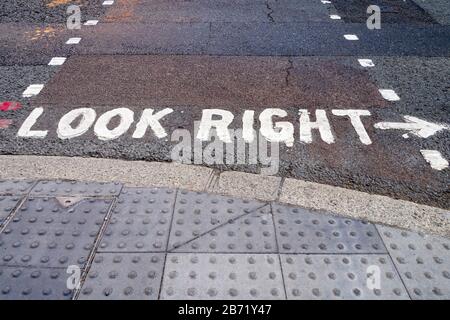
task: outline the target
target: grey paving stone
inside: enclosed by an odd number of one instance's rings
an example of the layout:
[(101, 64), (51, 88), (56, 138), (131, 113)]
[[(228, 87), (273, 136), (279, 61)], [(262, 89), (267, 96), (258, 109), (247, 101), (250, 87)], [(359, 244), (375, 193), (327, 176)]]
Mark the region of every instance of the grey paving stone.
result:
[(265, 299), (285, 299), (283, 284), (279, 260), (277, 255), (263, 254), (172, 254), (167, 255), (161, 299)]
[(65, 269), (59, 268), (54, 269), (38, 268), (28, 268), (2, 267), (0, 270), (0, 300), (59, 300), (70, 300), (73, 294), (72, 290), (68, 289), (66, 283), (68, 275), (65, 273)]
[(60, 267), (66, 268), (70, 265), (77, 265), (82, 269), (97, 237), (102, 224), (111, 204), (112, 200), (92, 199), (80, 200), (65, 208), (56, 198), (30, 198), (22, 206), (0, 235), (0, 266), (11, 266)]
[(20, 195), (27, 194), (32, 187), (34, 185), (35, 181), (23, 180), (0, 180), (0, 195)]
[[(274, 253), (278, 252), (276, 244), (275, 233), (272, 216), (270, 212), (270, 207), (267, 206), (256, 211), (220, 226), (206, 233), (201, 235), (173, 250), (173, 252), (218, 252), (255, 253)], [(175, 239), (182, 237), (185, 232), (194, 234), (190, 227), (189, 230), (184, 232), (178, 229), (173, 234)]]
[(387, 253), (386, 249), (383, 244), (374, 225), (361, 221), (354, 220), (327, 215), (314, 213), (304, 209), (287, 206), (277, 204), (273, 204), (273, 211), (280, 253)]
[(87, 182), (67, 181), (63, 181), (59, 180), (57, 181), (41, 181), (31, 190), (31, 195), (36, 196), (81, 196), (85, 197), (92, 196), (118, 196), (123, 186), (119, 183), (101, 183)]
[(3, 223), (6, 218), (10, 215), (21, 200), (23, 198), (16, 196), (0, 196), (0, 225)]
[(450, 239), (426, 235), (419, 233), (410, 232), (383, 226), (377, 226), (396, 267), (408, 290), (412, 299), (450, 299)]
[(152, 189), (134, 188), (125, 188), (121, 194), (115, 207), (109, 224), (106, 230), (98, 251), (105, 252), (146, 251), (148, 252), (165, 251), (166, 249), (170, 226), (176, 194), (175, 189), (156, 188)]
[[(281, 257), (281, 261), (288, 299), (405, 299), (409, 299), (408, 294), (401, 281), (388, 255), (306, 255), (302, 254), (296, 255), (283, 255)], [(379, 287), (372, 287), (369, 289), (368, 283), (376, 276), (372, 269), (367, 269), (370, 267), (375, 268), (379, 273)]]
[(85, 282), (77, 299), (86, 300), (127, 299), (149, 299), (154, 300), (158, 298), (164, 263), (165, 254), (161, 253), (141, 253), (137, 254), (127, 253), (103, 253), (96, 255)]
[[(217, 195), (180, 191), (178, 195), (175, 207), (169, 243), (169, 249), (192, 250), (196, 251), (217, 252), (248, 252), (274, 250), (273, 233), (273, 228), (269, 211), (252, 212), (263, 207), (264, 203), (256, 201), (244, 200)], [(252, 239), (257, 239), (264, 242), (257, 243)], [(253, 228), (256, 224), (260, 228)]]

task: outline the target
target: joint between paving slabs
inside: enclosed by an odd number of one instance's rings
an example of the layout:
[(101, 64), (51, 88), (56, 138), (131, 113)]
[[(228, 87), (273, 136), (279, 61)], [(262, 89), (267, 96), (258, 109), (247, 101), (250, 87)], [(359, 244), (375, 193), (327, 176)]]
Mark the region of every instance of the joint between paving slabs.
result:
[[(281, 255), (278, 241), (278, 237), (276, 227), (274, 214), (273, 209), (273, 202), (271, 202), (270, 205), (270, 211), (274, 228), (274, 232), (275, 242), (277, 250), (277, 254), (279, 262), (281, 275), (283, 286), (285, 297), (286, 300), (288, 300), (286, 285), (284, 274), (283, 267), (281, 259)], [(280, 187), (281, 185), (283, 183), (280, 183)]]
[(172, 208), (172, 212), (170, 222), (168, 235), (166, 243), (166, 248), (164, 254), (164, 260), (160, 283), (158, 294), (158, 300), (160, 300), (162, 291), (164, 276), (167, 258), (168, 253), (168, 249), (172, 227), (175, 211), (176, 204), (178, 199), (178, 197), (180, 190), (176, 188), (174, 200)]
[(201, 234), (175, 247), (171, 248), (167, 247), (166, 253), (171, 253), (180, 248), (202, 237), (207, 234), (220, 228), (228, 224), (230, 224), (230, 222), (234, 222), (263, 208), (270, 205), (270, 203), (264, 203), (264, 204), (239, 216), (232, 219), (229, 219), (213, 228), (204, 232)]
[(15, 216), (18, 210), (25, 202), (28, 199), (31, 192), (34, 188), (39, 182), (39, 180), (33, 182), (33, 184), (27, 193), (21, 195), (17, 195), (18, 197), (22, 197), (22, 198), (16, 205), (13, 209), (12, 211), (3, 222), (0, 226), (0, 235), (6, 228), (6, 227), (9, 223)]
[(80, 284), (78, 290), (76, 288), (71, 300), (77, 300), (81, 292), (81, 290), (84, 284), (95, 256), (97, 253), (97, 249), (99, 244), (103, 237), (105, 231), (111, 219), (112, 213), (117, 203), (117, 197), (113, 198), (113, 199), (97, 236), (93, 244), (93, 247), (90, 253), (86, 262), (86, 265), (80, 279)]
[(382, 236), (377, 224), (373, 224), (377, 233), (379, 238), (380, 238), (382, 243), (386, 250), (388, 256), (403, 286), (405, 290), (408, 295), (409, 299), (412, 300), (412, 298), (407, 286), (406, 285), (402, 277), (401, 273), (398, 269), (393, 258), (392, 257), (387, 245), (386, 244)]

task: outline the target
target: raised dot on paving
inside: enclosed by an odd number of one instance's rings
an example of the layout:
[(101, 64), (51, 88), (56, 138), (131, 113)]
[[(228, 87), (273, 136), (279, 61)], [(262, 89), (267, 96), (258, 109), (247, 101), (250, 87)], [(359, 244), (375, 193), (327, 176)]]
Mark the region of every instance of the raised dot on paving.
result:
[(161, 291), (161, 299), (260, 299), (264, 300), (273, 299), (285, 299), (281, 270), (278, 256), (269, 254), (176, 254), (172, 253), (167, 255), (163, 283)]
[(359, 64), (363, 67), (373, 67), (375, 66), (372, 60), (370, 59), (358, 59)]
[(0, 195), (22, 195), (28, 193), (35, 183), (35, 181), (27, 180), (0, 180)]
[(347, 40), (354, 41), (359, 40), (358, 36), (354, 34), (348, 34), (344, 35), (344, 38)]
[(412, 299), (450, 299), (450, 240), (446, 238), (434, 236), (426, 235), (419, 233), (401, 230), (384, 226), (377, 226), (398, 271), (409, 292)]
[(387, 253), (386, 249), (381, 240), (374, 225), (366, 222), (322, 214), (313, 213), (305, 209), (281, 205), (279, 204), (273, 204), (273, 211), (280, 253)]
[(0, 267), (0, 300), (71, 300), (73, 295), (73, 290), (67, 288), (67, 279), (69, 275), (66, 272), (66, 268), (55, 268), (53, 269), (39, 268)]
[(54, 180), (56, 181), (39, 181), (31, 191), (31, 195), (40, 196), (69, 196), (73, 197), (78, 196), (86, 197), (93, 196), (117, 196), (121, 191), (123, 186), (119, 183), (115, 183), (111, 182), (107, 183), (87, 182)]
[(109, 300), (124, 299), (131, 300), (135, 299), (146, 300), (156, 300), (158, 298), (165, 258), (165, 253), (141, 253), (137, 254), (133, 253), (102, 253), (95, 256), (88, 274), (81, 290), (78, 299), (85, 300)]
[(155, 188), (151, 189), (137, 188), (125, 188), (122, 192), (112, 212), (112, 216), (101, 242), (99, 249), (100, 252), (123, 252), (132, 251), (161, 252), (166, 250), (176, 193), (175, 189)]
[(98, 24), (98, 20), (89, 20), (85, 22), (84, 25), (87, 26), (94, 26)]
[(175, 250), (179, 252), (276, 252), (274, 229), (269, 206), (265, 206), (263, 202), (240, 199), (211, 194), (180, 191), (177, 198), (169, 241), (169, 250)]
[(66, 268), (70, 265), (75, 265), (83, 269), (99, 233), (111, 204), (113, 200), (90, 199), (80, 200), (69, 206), (64, 206), (55, 198), (28, 198), (17, 210), (14, 216), (6, 226), (0, 236), (0, 266)]
[(40, 92), (44, 87), (44, 85), (42, 84), (32, 84), (31, 86), (30, 84), (22, 94), (23, 97), (31, 97), (39, 94)]
[(66, 59), (65, 57), (53, 57), (48, 64), (48, 65), (57, 66), (55, 65), (60, 65), (65, 64), (63, 63), (67, 60)]
[(281, 261), (288, 299), (308, 300), (315, 299), (319, 300), (324, 299), (328, 300), (333, 299), (361, 299), (365, 300), (382, 299), (409, 299), (408, 294), (388, 255), (369, 254), (363, 255), (289, 255), (281, 254)]
[(394, 90), (390, 89), (379, 89), (379, 91), (383, 98), (389, 101), (399, 101), (400, 99), (400, 98)]
[(22, 197), (18, 196), (0, 196), (0, 226), (6, 218), (10, 215), (18, 204)]
[(72, 37), (74, 38), (69, 38), (66, 42), (66, 44), (78, 44), (81, 40), (81, 38), (77, 37)]

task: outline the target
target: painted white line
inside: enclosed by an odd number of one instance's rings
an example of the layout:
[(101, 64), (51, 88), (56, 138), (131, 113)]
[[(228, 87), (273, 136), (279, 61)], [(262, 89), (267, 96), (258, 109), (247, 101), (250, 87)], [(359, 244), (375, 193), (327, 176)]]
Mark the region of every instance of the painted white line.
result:
[(388, 89), (379, 89), (379, 91), (383, 98), (389, 101), (399, 101), (400, 99), (400, 98), (396, 93), (394, 90)]
[(322, 4), (331, 4), (331, 1), (325, 0), (321, 0)]
[(107, 0), (105, 1), (101, 4), (105, 6), (109, 5), (113, 5), (114, 3), (114, 1), (112, 0)]
[(43, 89), (44, 85), (42, 84), (31, 84), (33, 85), (29, 85), (25, 91), (22, 94), (23, 97), (31, 97), (37, 95)]
[(375, 66), (372, 60), (370, 59), (358, 59), (358, 61), (362, 67), (373, 67)]
[(48, 64), (49, 65), (55, 66), (60, 65), (62, 65), (66, 60), (66, 58), (64, 57), (53, 57)]
[(418, 136), (422, 138), (427, 138), (435, 134), (440, 131), (445, 130), (450, 130), (450, 126), (444, 124), (434, 123), (427, 121), (411, 116), (406, 115), (402, 117), (404, 118), (405, 122), (381, 122), (374, 124), (375, 128), (383, 130), (403, 130), (408, 131), (408, 134), (401, 135), (404, 139), (409, 137), (409, 133)]
[(89, 20), (85, 22), (84, 25), (87, 26), (93, 26), (97, 25), (98, 21), (99, 20)]
[(353, 34), (347, 34), (343, 36), (345, 37), (344, 38), (347, 40), (353, 41), (358, 40), (359, 40), (358, 36)]
[(68, 44), (78, 44), (81, 40), (81, 38), (77, 37), (73, 37), (75, 38), (71, 38), (65, 43)]
[(443, 157), (439, 151), (435, 150), (420, 150), (424, 158), (430, 165), (433, 169), (438, 170), (443, 170), (449, 167), (449, 162), (444, 158)]
[(342, 18), (338, 15), (332, 14), (334, 15), (330, 15), (330, 18), (334, 20), (339, 20)]

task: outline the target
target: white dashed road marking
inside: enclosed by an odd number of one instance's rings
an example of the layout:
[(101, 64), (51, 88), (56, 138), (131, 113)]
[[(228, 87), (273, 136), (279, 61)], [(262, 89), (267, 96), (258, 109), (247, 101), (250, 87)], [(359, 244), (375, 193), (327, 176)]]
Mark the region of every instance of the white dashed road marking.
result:
[(81, 40), (81, 38), (77, 37), (73, 37), (75, 38), (71, 38), (65, 43), (68, 44), (78, 44)]
[(53, 57), (48, 64), (49, 65), (54, 66), (58, 65), (62, 65), (66, 60), (66, 58), (64, 57)]
[(400, 98), (396, 93), (394, 90), (388, 89), (379, 89), (379, 91), (383, 98), (389, 101), (399, 101), (400, 99)]
[(375, 66), (372, 60), (370, 59), (358, 59), (358, 61), (362, 67), (373, 67)]
[(354, 41), (359, 40), (358, 36), (353, 34), (348, 34), (344, 35), (344, 38), (347, 40)]
[(321, 0), (322, 4), (331, 4), (331, 1), (325, 0)]
[(338, 20), (342, 18), (338, 15), (332, 14), (334, 15), (330, 15), (330, 18), (334, 20)]
[(114, 3), (114, 1), (112, 0), (107, 0), (105, 1), (101, 4), (105, 6), (109, 5), (113, 5)]
[(420, 150), (424, 158), (430, 165), (433, 169), (438, 170), (443, 170), (449, 167), (449, 162), (445, 159), (443, 157), (439, 151), (435, 150)]
[(33, 85), (29, 85), (25, 91), (22, 94), (23, 97), (31, 97), (37, 95), (43, 89), (44, 85), (42, 84), (31, 84)]
[(97, 25), (98, 21), (99, 20), (89, 20), (85, 22), (84, 25), (87, 26), (93, 26)]

